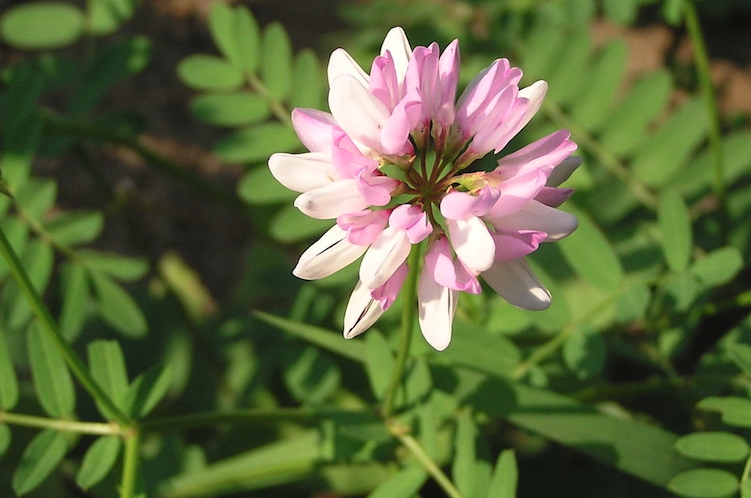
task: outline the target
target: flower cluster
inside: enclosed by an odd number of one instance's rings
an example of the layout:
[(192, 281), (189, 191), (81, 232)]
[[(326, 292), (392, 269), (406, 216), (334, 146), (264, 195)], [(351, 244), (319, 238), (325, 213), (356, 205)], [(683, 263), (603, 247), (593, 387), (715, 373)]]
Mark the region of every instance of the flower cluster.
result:
[[(456, 39), (441, 54), (437, 43), (412, 49), (401, 27), (390, 30), (368, 74), (341, 48), (332, 53), (328, 67), (330, 113), (309, 109), (295, 109), (292, 114), (293, 128), (309, 152), (301, 154), (274, 154), (269, 161), (270, 172), (286, 187), (300, 193), (294, 205), (311, 218), (336, 220), (336, 224), (303, 253), (293, 273), (303, 279), (322, 279), (362, 257), (357, 284), (345, 311), (344, 336), (349, 339), (367, 330), (393, 302), (411, 271), (420, 271), (417, 290), (420, 329), (430, 345), (441, 351), (449, 345), (459, 291), (481, 293), (480, 277), (509, 303), (524, 309), (539, 310), (549, 307), (550, 295), (523, 258), (537, 249), (540, 243), (558, 240), (576, 230), (576, 217), (555, 208), (571, 196), (572, 189), (557, 188), (581, 162), (570, 155), (577, 148), (566, 131), (557, 131), (499, 159), (494, 170), (461, 173), (472, 163), (490, 153), (498, 154), (539, 109), (548, 86), (543, 80), (519, 90), (522, 71), (500, 58), (480, 73), (456, 100), (460, 60)], [(409, 268), (407, 261), (410, 251), (425, 250), (420, 268)]]

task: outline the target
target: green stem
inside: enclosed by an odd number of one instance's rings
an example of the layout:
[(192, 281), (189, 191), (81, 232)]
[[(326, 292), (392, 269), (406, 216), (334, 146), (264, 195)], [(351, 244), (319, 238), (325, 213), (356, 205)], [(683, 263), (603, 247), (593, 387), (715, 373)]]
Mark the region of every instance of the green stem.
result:
[(709, 59), (701, 27), (695, 7), (692, 1), (685, 0), (684, 3), (685, 22), (688, 33), (691, 40), (696, 61), (698, 81), (709, 119), (709, 142), (712, 153), (714, 173), (714, 181), (713, 188), (716, 199), (719, 219), (721, 239), (725, 245), (728, 239), (729, 227), (729, 217), (726, 198), (726, 189), (724, 179), (724, 161), (722, 145), (720, 119), (716, 101), (714, 88), (711, 80)]
[(122, 435), (122, 429), (118, 424), (86, 422), (82, 422), (71, 420), (55, 419), (0, 411), (0, 424), (6, 424), (47, 429), (93, 435)]
[(42, 328), (64, 357), (73, 374), (90, 394), (113, 415), (115, 420), (124, 426), (131, 426), (131, 420), (119, 409), (96, 381), (90, 375), (86, 366), (60, 332), (58, 327), (29, 278), (19, 259), (0, 225), (0, 252), (13, 276), (27, 300)]
[(299, 423), (303, 422), (317, 422), (323, 419), (346, 417), (350, 419), (354, 417), (362, 417), (368, 420), (377, 421), (375, 415), (368, 411), (338, 410), (334, 409), (292, 408), (278, 408), (276, 409), (245, 409), (222, 411), (216, 411), (156, 418), (142, 422), (140, 427), (143, 432), (160, 432), (177, 431), (202, 427), (209, 427), (224, 424), (240, 424), (264, 422), (290, 421)]
[(138, 465), (139, 464), (140, 432), (135, 429), (130, 436), (126, 438), (125, 445), (125, 452), (123, 462), (123, 468), (120, 492), (120, 498), (133, 498), (135, 495), (135, 489)]
[(182, 165), (166, 158), (140, 143), (138, 139), (114, 130), (101, 127), (80, 119), (68, 118), (49, 112), (43, 114), (46, 131), (52, 134), (65, 135), (70, 135), (108, 142), (126, 147), (135, 152), (146, 161), (164, 172), (213, 199), (239, 212), (246, 213), (249, 209), (242, 201), (187, 169)]
[(403, 433), (399, 428), (391, 427), (392, 432), (399, 440), (417, 459), (423, 467), (443, 490), (449, 498), (464, 498), (461, 492), (457, 489), (453, 483), (440, 468), (430, 457), (415, 439), (411, 435)]
[(417, 283), (420, 269), (419, 265), (421, 252), (419, 244), (414, 244), (408, 258), (409, 274), (402, 291), (404, 298), (402, 312), (400, 345), (394, 369), (386, 392), (384, 397), (382, 413), (385, 418), (390, 418), (393, 414), (396, 393), (400, 387), (408, 358), (416, 309), (417, 293)]
[(656, 210), (658, 202), (657, 197), (650, 189), (639, 181), (623, 163), (615, 155), (602, 145), (583, 128), (579, 126), (571, 119), (565, 113), (556, 103), (549, 99), (543, 105), (543, 110), (549, 118), (561, 126), (569, 130), (581, 146), (588, 151), (607, 169), (609, 173), (622, 182), (628, 187), (636, 199), (652, 210)]
[(277, 99), (271, 95), (266, 86), (255, 73), (250, 73), (246, 75), (246, 79), (252, 91), (258, 94), (262, 99), (266, 101), (273, 115), (281, 122), (287, 126), (292, 127), (291, 114), (287, 108)]

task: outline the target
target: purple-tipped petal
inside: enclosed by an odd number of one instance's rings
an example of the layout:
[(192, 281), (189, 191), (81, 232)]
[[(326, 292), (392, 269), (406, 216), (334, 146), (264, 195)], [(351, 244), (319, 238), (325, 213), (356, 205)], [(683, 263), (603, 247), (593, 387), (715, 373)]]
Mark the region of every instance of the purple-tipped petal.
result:
[(524, 258), (495, 263), (489, 270), (481, 274), (482, 278), (502, 297), (511, 304), (520, 308), (536, 311), (547, 309), (550, 305), (551, 299), (550, 293), (539, 280), (533, 272)]
[(317, 241), (302, 254), (293, 272), (296, 277), (308, 280), (324, 278), (336, 272), (352, 263), (364, 253), (367, 247), (353, 244), (347, 240), (347, 232), (335, 225), (330, 229)]

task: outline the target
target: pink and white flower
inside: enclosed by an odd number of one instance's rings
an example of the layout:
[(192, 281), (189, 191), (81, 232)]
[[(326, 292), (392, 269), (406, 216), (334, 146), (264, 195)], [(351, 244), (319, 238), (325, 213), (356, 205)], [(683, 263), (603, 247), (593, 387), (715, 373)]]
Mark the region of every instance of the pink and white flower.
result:
[[(401, 27), (390, 30), (368, 74), (341, 48), (333, 52), (328, 65), (330, 113), (311, 109), (295, 109), (291, 115), (294, 129), (309, 152), (301, 154), (274, 154), (269, 161), (270, 172), (287, 188), (301, 193), (293, 204), (311, 218), (335, 220), (335, 224), (302, 255), (293, 273), (303, 279), (322, 279), (361, 258), (359, 280), (348, 303), (344, 320), (344, 336), (349, 339), (367, 330), (392, 305), (409, 275), (416, 271), (418, 321), (426, 341), (439, 351), (448, 347), (460, 292), (480, 293), (483, 281), (514, 306), (537, 311), (549, 307), (551, 296), (524, 259), (544, 242), (559, 240), (577, 228), (576, 217), (557, 209), (574, 191), (559, 187), (582, 162), (571, 155), (577, 147), (566, 131), (557, 131), (499, 159), (493, 171), (462, 173), (467, 166), (490, 153), (499, 154), (538, 111), (548, 88), (544, 80), (519, 89), (522, 71), (499, 58), (475, 78), (456, 101), (460, 62), (458, 42), (454, 41), (441, 53), (437, 44), (412, 49)], [(416, 266), (408, 255), (422, 248), (424, 256)]]

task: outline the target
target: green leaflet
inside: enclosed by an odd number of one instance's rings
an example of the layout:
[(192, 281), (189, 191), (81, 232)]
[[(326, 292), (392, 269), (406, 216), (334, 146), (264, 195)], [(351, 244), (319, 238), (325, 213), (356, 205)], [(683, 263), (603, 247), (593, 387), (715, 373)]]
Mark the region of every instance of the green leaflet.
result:
[(85, 490), (90, 488), (102, 480), (112, 469), (120, 452), (122, 445), (121, 440), (115, 436), (105, 436), (97, 439), (89, 448), (85, 454), (80, 468), (76, 476), (76, 483)]
[(75, 405), (75, 393), (71, 377), (66, 364), (61, 354), (56, 347), (40, 329), (35, 321), (30, 327), (27, 334), (27, 345), (33, 380), (39, 402), (46, 413), (55, 418), (65, 418), (70, 416), (74, 413)]
[(74, 5), (62, 2), (36, 2), (17, 5), (5, 11), (0, 19), (0, 35), (6, 43), (20, 49), (35, 50), (59, 48), (75, 43), (84, 32), (85, 23), (83, 12)]
[(32, 491), (40, 485), (52, 472), (62, 460), (67, 451), (67, 437), (65, 433), (48, 429), (37, 434), (27, 446), (22, 455), (12, 481), (14, 491), (19, 495)]

